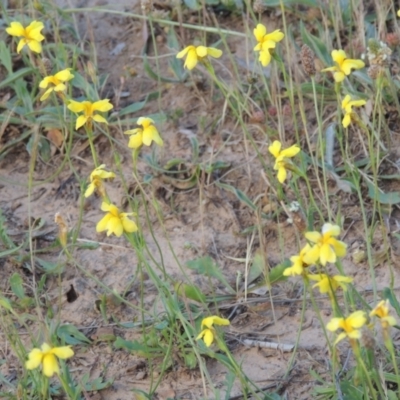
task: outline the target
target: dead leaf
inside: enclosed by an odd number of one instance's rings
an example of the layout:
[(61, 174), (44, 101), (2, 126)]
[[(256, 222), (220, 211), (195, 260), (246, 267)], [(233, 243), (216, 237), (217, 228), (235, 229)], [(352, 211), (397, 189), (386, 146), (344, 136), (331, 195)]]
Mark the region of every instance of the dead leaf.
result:
[(62, 145), (64, 141), (64, 137), (61, 131), (57, 129), (53, 128), (55, 129), (49, 129), (46, 135), (47, 139), (53, 144), (57, 147), (60, 148)]

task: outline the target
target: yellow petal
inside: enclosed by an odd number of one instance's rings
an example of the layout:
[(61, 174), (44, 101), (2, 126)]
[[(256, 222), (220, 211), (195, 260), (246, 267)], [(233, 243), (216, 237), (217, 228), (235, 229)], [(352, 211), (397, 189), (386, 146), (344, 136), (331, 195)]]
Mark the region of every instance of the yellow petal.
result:
[(58, 72), (58, 73), (55, 74), (55, 78), (59, 80), (64, 82), (70, 80), (75, 76), (70, 73), (70, 68), (69, 68)]
[(355, 312), (354, 312), (345, 320), (354, 328), (360, 328), (364, 325), (366, 321), (365, 312), (360, 310)]
[(157, 129), (152, 125), (143, 130), (142, 141), (143, 139), (143, 144), (147, 146), (150, 146), (151, 142), (158, 136), (159, 136)]
[(261, 50), (259, 56), (259, 60), (261, 63), (263, 67), (264, 67), (268, 66), (271, 60), (271, 55), (269, 51), (265, 51)]
[(196, 50), (193, 46), (193, 49), (189, 50), (184, 66), (188, 69), (191, 70), (197, 65), (198, 60)]
[(277, 177), (278, 181), (282, 184), (286, 180), (287, 176), (287, 172), (285, 167), (283, 165), (279, 167)]
[(102, 232), (108, 229), (108, 225), (109, 221), (112, 217), (112, 215), (111, 214), (107, 214), (97, 223), (96, 228), (96, 232)]
[(194, 49), (195, 47), (193, 45), (189, 45), (191, 46), (188, 46), (181, 51), (176, 55), (176, 58), (183, 58), (189, 51), (190, 50)]
[(53, 90), (57, 92), (66, 90), (66, 88), (65, 84), (61, 83), (57, 85), (56, 85)]
[(227, 319), (221, 318), (217, 316), (214, 316), (210, 318), (213, 318), (213, 324), (218, 325), (227, 326), (225, 325), (230, 325), (230, 321)]
[(56, 347), (51, 350), (51, 352), (61, 359), (66, 359), (72, 357), (74, 354), (73, 349), (72, 351), (71, 346), (62, 346), (60, 347)]
[(103, 123), (108, 124), (107, 120), (102, 116), (98, 114), (97, 114), (92, 117), (94, 121), (101, 123)]
[(31, 40), (27, 42), (28, 46), (30, 49), (32, 51), (36, 53), (41, 53), (42, 49), (42, 47), (40, 43), (38, 41), (34, 40)]
[(28, 38), (36, 41), (40, 41), (44, 40), (44, 36), (39, 32), (44, 28), (44, 26), (43, 22), (39, 21), (32, 21), (27, 27), (25, 30), (26, 34)]
[(123, 228), (124, 231), (128, 233), (135, 232), (139, 229), (138, 228), (135, 222), (126, 217), (124, 217), (122, 216), (121, 220)]
[(290, 147), (281, 151), (280, 154), (281, 157), (293, 157), (299, 153), (300, 151), (300, 147), (296, 145), (294, 145)]
[(123, 233), (123, 225), (119, 217), (111, 216), (111, 217), (108, 222), (107, 227), (108, 231), (107, 232), (107, 236), (109, 236), (113, 233), (118, 237), (120, 237)]
[(222, 54), (222, 50), (210, 47), (208, 47), (207, 50), (207, 54), (212, 57), (215, 58), (220, 58)]
[(261, 42), (263, 38), (266, 34), (267, 31), (265, 26), (259, 23), (253, 31), (255, 37), (258, 42)]
[(92, 195), (94, 191), (96, 186), (95, 185), (94, 183), (91, 183), (86, 190), (84, 196), (86, 198)]
[(70, 100), (69, 105), (68, 103), (67, 108), (73, 112), (78, 113), (84, 111), (85, 108), (83, 103), (72, 100)]
[(88, 119), (87, 117), (82, 115), (77, 118), (76, 123), (75, 129), (77, 130), (81, 127), (85, 125)]
[(21, 53), (20, 52), (25, 45), (27, 44), (27, 40), (25, 39), (21, 39), (18, 44), (17, 49), (17, 53)]
[(214, 339), (214, 335), (212, 330), (211, 329), (207, 329), (204, 335), (203, 340), (204, 342), (207, 347), (210, 347)]
[(347, 336), (346, 333), (343, 332), (339, 334), (335, 342), (334, 341), (334, 345), (335, 345), (345, 338)]
[(206, 329), (205, 329), (203, 330), (202, 330), (196, 338), (196, 340), (202, 339), (206, 332)]
[(141, 127), (145, 128), (151, 125), (152, 124), (154, 124), (154, 122), (151, 118), (145, 117), (141, 117), (137, 120), (137, 124), (143, 126)]
[(53, 90), (53, 88), (49, 88), (48, 90), (44, 92), (44, 94), (40, 97), (40, 101), (43, 101), (47, 99)]
[(341, 68), (341, 70), (347, 75), (349, 75), (351, 73), (352, 69), (359, 69), (364, 68), (365, 64), (364, 62), (360, 60), (347, 59), (342, 63)]
[(351, 96), (350, 95), (346, 95), (344, 99), (343, 98), (341, 106), (344, 111), (348, 105), (349, 104), (351, 100)]
[(11, 36), (24, 36), (25, 34), (25, 30), (21, 23), (16, 21), (12, 22), (11, 21), (10, 27), (6, 28), (6, 32)]
[(351, 101), (350, 105), (353, 107), (360, 107), (365, 105), (366, 103), (366, 101), (364, 100), (353, 100), (355, 101)]
[(327, 330), (331, 331), (332, 332), (337, 331), (335, 330), (339, 329), (340, 325), (343, 320), (343, 318), (332, 318), (330, 322), (326, 325)]
[(26, 361), (25, 366), (28, 370), (31, 370), (36, 368), (41, 364), (43, 356), (43, 354), (41, 350), (37, 348), (35, 348), (30, 352), (28, 356), (28, 360)]
[(344, 257), (346, 254), (347, 249), (347, 245), (343, 242), (332, 238), (329, 241), (329, 245), (330, 243), (333, 247), (335, 252), (338, 257)]
[(115, 208), (118, 208), (115, 205), (107, 203), (103, 201), (101, 205), (101, 210), (107, 212), (115, 212)]
[(329, 263), (333, 263), (335, 262), (337, 258), (335, 253), (332, 248), (329, 244), (323, 244), (320, 249), (320, 261), (323, 266), (325, 266), (329, 261)]
[(264, 40), (261, 46), (260, 50), (268, 53), (269, 54), (270, 54), (269, 50), (275, 48), (276, 46), (276, 42), (272, 40)]
[(343, 81), (345, 79), (345, 75), (344, 73), (340, 71), (336, 71), (334, 74), (334, 78), (335, 82), (339, 83)]
[(319, 232), (315, 231), (311, 231), (313, 232), (306, 232), (305, 234), (305, 238), (310, 241), (310, 242), (315, 243), (319, 242), (322, 237), (322, 236)]
[(337, 71), (337, 67), (335, 66), (331, 67), (330, 67), (322, 69), (321, 72), (332, 72)]
[(202, 58), (207, 56), (207, 48), (204, 46), (200, 46), (196, 47), (196, 53), (197, 57)]
[(127, 147), (135, 149), (140, 147), (143, 143), (143, 136), (141, 130), (135, 135), (130, 136), (130, 139)]
[(334, 62), (335, 62), (340, 66), (342, 65), (343, 61), (347, 58), (346, 53), (342, 50), (333, 50), (331, 53), (332, 58)]
[(346, 113), (343, 119), (342, 120), (342, 124), (344, 128), (346, 128), (350, 125), (351, 121), (351, 115), (350, 113)]
[(329, 234), (331, 236), (339, 236), (340, 234), (340, 228), (338, 225), (334, 225), (329, 223), (324, 223), (321, 230), (323, 235)]
[(318, 261), (320, 254), (320, 250), (318, 245), (314, 245), (316, 246), (311, 247), (309, 251), (304, 255), (303, 260), (305, 263), (309, 265), (314, 264)]
[(397, 16), (400, 17), (400, 10), (397, 11)]
[(54, 375), (54, 373), (60, 374), (59, 373), (59, 367), (55, 356), (51, 353), (48, 353), (44, 356), (43, 361), (43, 372), (45, 376), (50, 377)]
[(113, 107), (113, 105), (111, 104), (109, 99), (105, 99), (103, 100), (97, 101), (93, 103), (92, 108), (92, 112), (97, 111), (106, 112), (112, 109)]
[(281, 41), (284, 37), (284, 33), (280, 31), (280, 29), (274, 31), (273, 32), (266, 35), (264, 39), (264, 41), (266, 40), (270, 40), (276, 42), (277, 42)]
[(275, 140), (269, 147), (268, 149), (271, 154), (276, 158), (278, 158), (280, 154), (281, 146), (282, 146), (280, 141)]

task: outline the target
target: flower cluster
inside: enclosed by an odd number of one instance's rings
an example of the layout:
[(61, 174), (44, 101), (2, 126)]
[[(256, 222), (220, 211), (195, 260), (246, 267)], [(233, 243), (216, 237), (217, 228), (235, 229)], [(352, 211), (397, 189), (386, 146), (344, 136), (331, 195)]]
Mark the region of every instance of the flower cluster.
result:
[(287, 176), (287, 170), (290, 165), (287, 158), (292, 158), (300, 152), (300, 148), (296, 145), (294, 145), (286, 149), (281, 150), (282, 146), (281, 142), (275, 140), (269, 147), (269, 151), (275, 158), (274, 170), (278, 170), (277, 178), (280, 183), (282, 183), (286, 180)]

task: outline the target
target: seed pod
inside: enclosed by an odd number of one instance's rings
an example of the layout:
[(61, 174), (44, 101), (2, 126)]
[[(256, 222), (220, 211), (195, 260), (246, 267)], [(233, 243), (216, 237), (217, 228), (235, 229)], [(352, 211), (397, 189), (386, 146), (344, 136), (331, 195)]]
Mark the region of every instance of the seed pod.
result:
[(304, 44), (301, 49), (300, 56), (303, 67), (305, 72), (310, 76), (314, 76), (316, 72), (316, 70), (314, 60), (315, 57), (313, 51), (305, 44)]

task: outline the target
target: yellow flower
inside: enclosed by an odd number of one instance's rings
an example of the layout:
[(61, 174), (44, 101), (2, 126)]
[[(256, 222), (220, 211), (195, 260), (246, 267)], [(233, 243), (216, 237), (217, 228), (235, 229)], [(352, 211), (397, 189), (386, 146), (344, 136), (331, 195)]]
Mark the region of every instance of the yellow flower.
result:
[(312, 280), (319, 282), (313, 286), (313, 288), (318, 287), (321, 294), (328, 293), (331, 297), (338, 287), (341, 287), (345, 292), (347, 289), (347, 284), (352, 282), (353, 278), (348, 277), (339, 275), (332, 276), (332, 277), (325, 274), (318, 274), (314, 275), (310, 274), (306, 276)]
[(104, 170), (105, 166), (105, 164), (103, 164), (98, 167), (94, 169), (90, 175), (90, 183), (84, 195), (86, 197), (88, 197), (93, 194), (94, 190), (97, 188), (102, 198), (105, 196), (105, 192), (103, 187), (102, 180), (105, 179), (114, 178), (115, 176), (114, 172), (109, 172)]
[(333, 50), (331, 54), (332, 58), (336, 65), (334, 66), (323, 69), (322, 72), (330, 71), (334, 73), (334, 78), (336, 82), (342, 82), (345, 78), (346, 75), (350, 75), (352, 69), (359, 69), (364, 68), (365, 64), (362, 60), (348, 59), (346, 53), (342, 50)]
[(177, 54), (176, 58), (182, 58), (187, 55), (185, 62), (184, 67), (191, 70), (196, 66), (198, 62), (203, 60), (205, 57), (210, 56), (214, 58), (218, 58), (222, 56), (222, 51), (211, 47), (199, 46), (196, 47), (192, 45), (187, 46), (187, 47)]
[(278, 170), (277, 178), (280, 183), (284, 182), (287, 176), (287, 170), (286, 172), (287, 163), (286, 158), (290, 158), (295, 156), (296, 154), (300, 152), (300, 148), (296, 145), (294, 145), (286, 149), (281, 150), (282, 143), (276, 140), (269, 147), (269, 152), (275, 157), (275, 161), (274, 170)]
[(380, 318), (381, 324), (383, 329), (387, 329), (389, 326), (393, 326), (397, 324), (395, 318), (389, 315), (389, 301), (387, 298), (386, 300), (382, 300), (370, 313), (370, 317), (376, 316)]
[(47, 76), (40, 82), (39, 87), (45, 90), (49, 85), (53, 85), (50, 88), (46, 90), (40, 99), (40, 101), (43, 101), (48, 98), (48, 97), (52, 91), (58, 92), (66, 90), (66, 86), (64, 83), (70, 80), (75, 76), (70, 73), (70, 67), (59, 72), (52, 76)]
[(397, 16), (400, 17), (400, 10), (397, 11)]
[(305, 272), (305, 268), (309, 266), (304, 260), (304, 257), (311, 248), (310, 245), (306, 244), (300, 251), (299, 255), (294, 256), (290, 257), (290, 261), (292, 262), (292, 266), (290, 267), (285, 269), (283, 273), (284, 276), (290, 276), (301, 275)]
[(129, 142), (128, 147), (136, 149), (144, 144), (149, 147), (154, 139), (155, 144), (156, 143), (161, 146), (163, 146), (163, 141), (161, 138), (157, 129), (154, 125), (154, 121), (152, 119), (144, 117), (140, 117), (137, 122), (137, 124), (142, 126), (142, 128), (137, 128), (124, 132), (124, 134), (131, 135)]
[(336, 262), (337, 257), (342, 257), (346, 255), (347, 245), (333, 237), (340, 235), (340, 227), (329, 223), (325, 223), (322, 228), (322, 234), (315, 231), (306, 233), (305, 235), (306, 239), (315, 244), (308, 253), (303, 257), (308, 264), (314, 264), (319, 260), (324, 267), (327, 262), (332, 263)]
[(217, 316), (212, 316), (205, 318), (202, 320), (201, 327), (206, 327), (206, 329), (203, 329), (197, 337), (196, 340), (202, 339), (208, 348), (211, 345), (214, 340), (215, 334), (215, 330), (213, 327), (214, 323), (216, 325), (229, 325), (230, 323), (229, 319), (224, 319)]
[(361, 333), (359, 329), (365, 324), (367, 320), (364, 311), (356, 311), (351, 314), (346, 318), (334, 318), (328, 323), (326, 327), (329, 331), (333, 332), (341, 328), (344, 332), (340, 333), (335, 341), (335, 345), (344, 338), (348, 337), (351, 339), (358, 339), (361, 337)]
[(254, 48), (254, 51), (258, 51), (260, 52), (259, 56), (259, 60), (264, 67), (265, 67), (270, 63), (271, 59), (270, 49), (276, 48), (276, 44), (284, 38), (284, 35), (279, 29), (274, 31), (271, 33), (267, 34), (267, 30), (265, 26), (259, 23), (254, 30), (254, 35), (258, 43)]
[(134, 215), (134, 213), (121, 213), (118, 208), (114, 205), (103, 202), (101, 206), (101, 210), (107, 212), (107, 213), (98, 223), (96, 227), (96, 232), (101, 232), (107, 230), (107, 236), (110, 236), (113, 232), (118, 238), (125, 232), (129, 233), (134, 232), (138, 230), (136, 223), (128, 218), (130, 215)]
[(40, 32), (44, 27), (43, 23), (39, 21), (32, 21), (25, 29), (20, 22), (15, 22), (11, 22), (10, 27), (6, 28), (6, 32), (11, 36), (22, 37), (18, 44), (17, 49), (17, 53), (19, 53), (25, 45), (28, 45), (29, 49), (37, 53), (41, 53), (42, 49), (40, 42), (44, 40), (44, 36)]
[(350, 125), (351, 121), (351, 115), (353, 114), (352, 109), (352, 107), (360, 107), (366, 104), (366, 100), (351, 100), (351, 99), (350, 95), (346, 95), (342, 102), (341, 106), (344, 113), (345, 114), (343, 119), (342, 122), (343, 127), (346, 128)]
[(42, 365), (43, 373), (48, 377), (54, 376), (54, 373), (58, 374), (60, 372), (56, 357), (63, 359), (71, 358), (74, 354), (73, 350), (68, 346), (55, 347), (51, 348), (47, 343), (42, 343), (41, 349), (35, 348), (29, 353), (28, 358), (25, 365), (28, 370), (36, 369), (41, 363)]
[(106, 112), (112, 109), (113, 105), (109, 103), (110, 99), (104, 99), (93, 103), (88, 101), (79, 102), (71, 100), (67, 108), (73, 112), (78, 113), (82, 112), (85, 114), (78, 117), (76, 123), (76, 130), (77, 130), (84, 125), (87, 124), (91, 127), (92, 120), (103, 123), (107, 124), (107, 120), (102, 116), (98, 114), (93, 114), (97, 111)]

